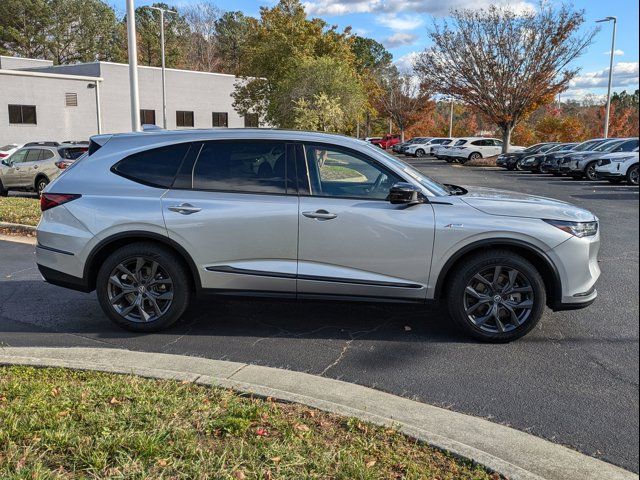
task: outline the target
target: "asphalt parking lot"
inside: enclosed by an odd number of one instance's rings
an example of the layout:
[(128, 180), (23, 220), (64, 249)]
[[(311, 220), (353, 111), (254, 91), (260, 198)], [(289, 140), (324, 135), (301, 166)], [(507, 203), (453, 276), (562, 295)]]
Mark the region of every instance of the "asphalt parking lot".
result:
[(639, 283), (638, 188), (601, 182), (594, 183), (525, 173), (452, 166), (434, 159), (418, 159), (410, 162), (441, 182), (502, 188), (567, 200), (592, 210), (601, 220), (602, 234), (600, 296), (596, 303), (586, 310), (545, 314), (539, 326), (524, 339), (508, 345), (484, 345), (463, 338), (450, 326), (444, 311), (428, 307), (325, 303), (295, 303), (283, 301), (202, 301), (193, 306), (186, 320), (162, 334), (132, 334), (113, 327), (102, 313), (94, 295), (67, 291), (42, 282), (33, 263), (33, 246), (0, 240), (0, 344), (14, 346), (100, 346), (191, 355), (287, 368), (349, 381), (490, 419), (557, 442), (638, 472)]

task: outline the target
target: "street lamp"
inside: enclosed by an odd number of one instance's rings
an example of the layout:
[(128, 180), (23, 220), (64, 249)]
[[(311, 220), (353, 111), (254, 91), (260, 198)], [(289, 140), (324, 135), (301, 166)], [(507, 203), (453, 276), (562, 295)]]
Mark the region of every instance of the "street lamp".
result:
[(449, 138), (453, 138), (453, 127), (454, 107), (454, 102), (453, 97), (451, 97), (450, 102), (450, 106), (449, 127)]
[(164, 23), (164, 16), (165, 12), (167, 13), (176, 14), (177, 12), (167, 9), (157, 7), (149, 6), (148, 9), (156, 10), (160, 12), (160, 22), (161, 44), (161, 56), (162, 78), (162, 93), (163, 115), (163, 128), (167, 129), (166, 94), (165, 64), (165, 46)]
[(609, 71), (608, 86), (606, 108), (605, 120), (604, 127), (604, 138), (608, 138), (609, 122), (610, 113), (612, 80), (613, 64), (615, 52), (615, 44), (617, 21), (617, 17), (610, 16), (603, 19), (597, 20), (596, 23), (608, 22), (613, 21), (612, 43), (610, 55), (610, 66)]
[(135, 15), (134, 0), (126, 0), (127, 20), (128, 51), (129, 63), (130, 94), (131, 108), (131, 115), (132, 131), (140, 131), (139, 93), (138, 88), (137, 55), (136, 29), (135, 20)]

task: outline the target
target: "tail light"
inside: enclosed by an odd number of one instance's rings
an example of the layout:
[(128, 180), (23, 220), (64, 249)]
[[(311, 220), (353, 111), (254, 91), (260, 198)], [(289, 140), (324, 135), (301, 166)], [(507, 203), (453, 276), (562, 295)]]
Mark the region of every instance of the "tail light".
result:
[(9, 155), (8, 154), (2, 153), (0, 153), (0, 159), (5, 158)]
[(72, 164), (72, 162), (62, 160), (60, 161), (55, 162), (56, 167), (62, 170), (66, 169), (66, 168)]
[(43, 193), (40, 198), (40, 203), (41, 211), (43, 212), (50, 209), (64, 204), (79, 198), (82, 196), (79, 194), (63, 194), (47, 193)]

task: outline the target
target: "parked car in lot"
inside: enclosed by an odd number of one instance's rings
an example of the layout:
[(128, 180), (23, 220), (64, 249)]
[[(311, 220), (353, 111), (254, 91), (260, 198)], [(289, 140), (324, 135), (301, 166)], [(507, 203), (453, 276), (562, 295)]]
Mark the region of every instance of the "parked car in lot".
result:
[(603, 179), (616, 184), (625, 181), (631, 185), (638, 186), (638, 170), (639, 160), (638, 146), (631, 152), (620, 152), (607, 154), (600, 158), (597, 162), (596, 170), (597, 178), (601, 180)]
[(585, 153), (575, 156), (570, 154), (571, 161), (567, 163), (569, 170), (567, 174), (576, 179), (584, 178), (591, 181), (597, 180), (596, 168), (598, 161), (602, 156), (602, 152), (609, 153), (627, 153), (631, 152), (638, 147), (639, 143), (638, 138), (632, 139), (620, 139), (605, 143), (595, 149), (596, 151), (592, 153)]
[(388, 134), (377, 140), (372, 140), (370, 143), (379, 147), (383, 149), (388, 149), (401, 141), (401, 135), (396, 135)]
[(412, 144), (405, 148), (403, 153), (410, 156), (418, 157), (422, 157), (426, 155), (431, 155), (434, 147), (445, 144), (451, 141), (451, 138), (444, 137), (428, 138), (421, 142), (416, 142)]
[(22, 144), (18, 144), (12, 143), (13, 144), (8, 144), (0, 147), (0, 160), (4, 159), (8, 157), (18, 150), (23, 146)]
[(557, 145), (557, 142), (548, 142), (546, 143), (539, 143), (526, 148), (524, 150), (504, 153), (499, 155), (496, 160), (496, 165), (504, 168), (508, 170), (516, 170), (519, 161), (528, 156), (540, 153), (547, 151)]
[(416, 137), (414, 138), (402, 143), (399, 143), (393, 146), (392, 149), (395, 153), (400, 153), (400, 154), (404, 153), (404, 150), (412, 144), (419, 143), (430, 140), (430, 137)]
[(571, 161), (571, 155), (576, 153), (592, 151), (599, 146), (611, 140), (606, 138), (599, 138), (585, 141), (579, 144), (573, 148), (569, 151), (564, 153), (562, 157), (558, 159), (557, 169), (553, 169), (552, 172), (555, 175), (562, 175), (567, 173), (568, 169), (564, 170), (566, 164)]
[(57, 146), (26, 146), (13, 153), (10, 157), (1, 160), (0, 169), (0, 196), (6, 196), (9, 190), (24, 191), (34, 191), (40, 194), (46, 186), (81, 155), (88, 150), (88, 144), (82, 145), (63, 145)]
[(597, 258), (600, 239), (598, 219), (588, 211), (557, 200), (504, 191), (440, 184), (391, 154), (364, 142), (342, 136), (294, 131), (232, 129), (151, 132), (93, 136), (90, 153), (47, 186), (41, 198), (42, 217), (37, 230), (36, 261), (47, 282), (83, 291), (96, 290), (100, 305), (108, 317), (121, 326), (136, 331), (157, 331), (178, 321), (196, 293), (404, 302), (445, 301), (455, 323), (469, 334), (484, 341), (505, 342), (523, 336), (535, 326), (547, 305), (556, 310), (588, 306), (597, 296), (595, 285), (600, 273)]
[(435, 157), (440, 160), (445, 159), (444, 155), (446, 151), (456, 144), (459, 139), (457, 138), (452, 138), (451, 140), (441, 143), (443, 144), (433, 146), (431, 154)]
[[(476, 137), (468, 137), (460, 139), (455, 143), (460, 143), (460, 140), (466, 140), (461, 144), (453, 146), (443, 154), (447, 157), (452, 158), (463, 164), (467, 161), (480, 159), (497, 155), (502, 151), (503, 145), (502, 140), (492, 138)], [(524, 150), (524, 147), (516, 146), (510, 146), (508, 150), (515, 151), (519, 151)]]

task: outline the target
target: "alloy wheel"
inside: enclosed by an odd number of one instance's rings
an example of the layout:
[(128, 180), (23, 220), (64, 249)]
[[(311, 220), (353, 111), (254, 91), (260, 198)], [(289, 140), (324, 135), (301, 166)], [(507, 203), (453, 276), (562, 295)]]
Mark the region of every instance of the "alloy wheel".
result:
[(534, 305), (534, 291), (530, 280), (521, 272), (515, 268), (503, 266), (492, 266), (484, 269), (479, 272), (469, 281), (465, 290), (463, 301), (466, 314), (470, 322), (482, 331), (493, 334), (507, 333), (516, 329), (526, 322), (531, 316)]
[(639, 177), (638, 166), (636, 165), (631, 167), (629, 173), (629, 183), (637, 186), (639, 182)]
[(585, 176), (588, 180), (593, 181), (597, 180), (596, 167), (596, 163), (593, 162), (587, 166), (585, 170)]
[(113, 309), (123, 318), (135, 323), (152, 322), (160, 317), (168, 311), (173, 301), (173, 281), (164, 268), (156, 261), (148, 257), (136, 256), (123, 261), (116, 266), (109, 276), (107, 287), (108, 299)]
[(48, 184), (48, 181), (45, 179), (40, 179), (37, 184), (37, 191), (38, 195), (42, 195), (42, 193)]

